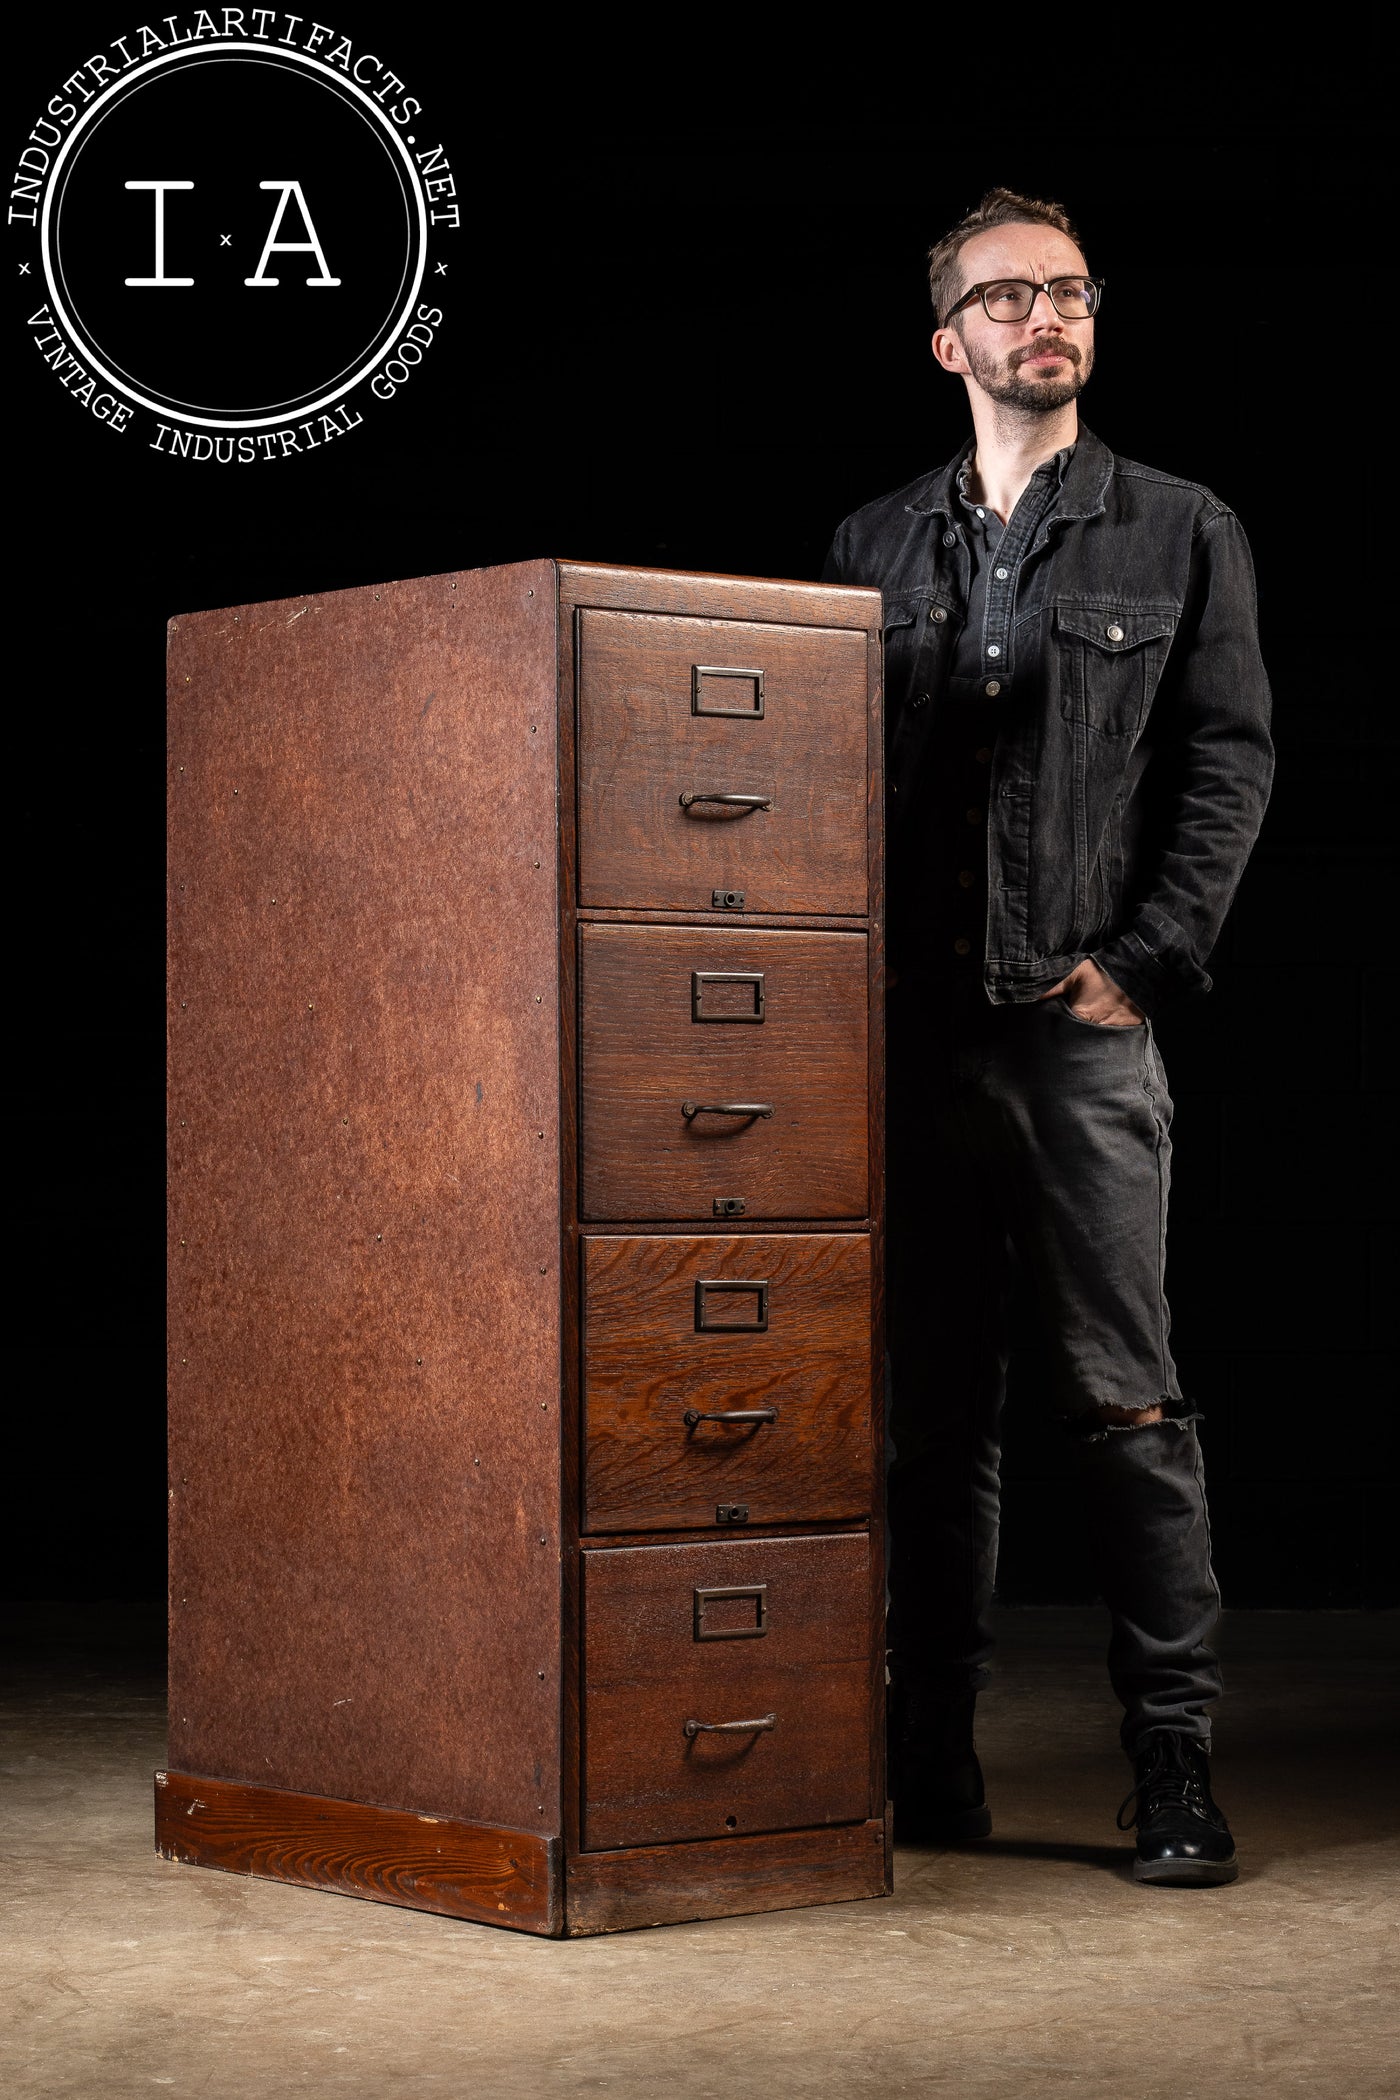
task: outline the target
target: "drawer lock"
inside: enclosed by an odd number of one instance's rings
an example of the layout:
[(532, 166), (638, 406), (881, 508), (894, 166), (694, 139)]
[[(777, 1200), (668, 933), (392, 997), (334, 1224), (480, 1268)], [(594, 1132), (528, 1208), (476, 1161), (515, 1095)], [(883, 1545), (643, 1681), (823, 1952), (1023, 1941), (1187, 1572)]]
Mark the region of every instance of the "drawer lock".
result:
[(749, 1509), (747, 1505), (739, 1504), (723, 1504), (716, 1507), (716, 1524), (742, 1524), (749, 1522)]
[(717, 1217), (743, 1216), (746, 1210), (746, 1198), (739, 1196), (717, 1196), (712, 1199), (712, 1214)]
[[(767, 1583), (757, 1585), (696, 1588), (693, 1593), (693, 1630), (695, 1641), (739, 1639), (764, 1637), (767, 1632)], [(742, 1608), (752, 1605), (752, 1615)]]
[(740, 890), (730, 890), (715, 888), (712, 892), (712, 909), (724, 909), (744, 910), (746, 892)]

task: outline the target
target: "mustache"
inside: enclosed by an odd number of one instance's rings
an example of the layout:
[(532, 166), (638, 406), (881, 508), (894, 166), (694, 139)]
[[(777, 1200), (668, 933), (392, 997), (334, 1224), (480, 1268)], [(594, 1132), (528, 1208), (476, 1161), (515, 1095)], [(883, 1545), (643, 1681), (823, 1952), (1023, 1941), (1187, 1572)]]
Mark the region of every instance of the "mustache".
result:
[[(1042, 340), (1036, 343), (1023, 346), (1011, 353), (1009, 360), (1009, 369), (1014, 372), (1021, 364), (1043, 352), (1049, 346)], [(1074, 366), (1078, 366), (1083, 362), (1080, 347), (1064, 338), (1057, 338), (1053, 340), (1053, 349)]]

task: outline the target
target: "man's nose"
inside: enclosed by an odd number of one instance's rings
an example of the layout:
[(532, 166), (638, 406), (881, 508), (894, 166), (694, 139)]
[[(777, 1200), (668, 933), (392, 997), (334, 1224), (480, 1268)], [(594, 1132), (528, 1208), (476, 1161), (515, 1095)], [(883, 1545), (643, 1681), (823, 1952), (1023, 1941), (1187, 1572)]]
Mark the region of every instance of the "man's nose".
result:
[(1027, 318), (1029, 324), (1034, 328), (1052, 328), (1063, 331), (1063, 317), (1059, 315), (1048, 293), (1042, 289), (1036, 293), (1030, 313)]

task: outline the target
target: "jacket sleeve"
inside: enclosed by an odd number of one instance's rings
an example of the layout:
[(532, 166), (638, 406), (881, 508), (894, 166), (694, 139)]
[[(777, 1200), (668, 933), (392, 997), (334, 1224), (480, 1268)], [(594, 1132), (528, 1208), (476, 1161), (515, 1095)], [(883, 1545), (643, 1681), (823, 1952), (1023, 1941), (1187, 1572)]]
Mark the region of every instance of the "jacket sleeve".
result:
[(1151, 715), (1155, 748), (1143, 787), (1151, 797), (1153, 850), (1126, 927), (1093, 953), (1092, 960), (1149, 1015), (1181, 993), (1206, 992), (1212, 984), (1205, 968), (1262, 823), (1273, 772), (1269, 688), (1259, 649), (1254, 575), (1246, 538), (1233, 514), (1220, 510), (1197, 530), (1186, 604)]

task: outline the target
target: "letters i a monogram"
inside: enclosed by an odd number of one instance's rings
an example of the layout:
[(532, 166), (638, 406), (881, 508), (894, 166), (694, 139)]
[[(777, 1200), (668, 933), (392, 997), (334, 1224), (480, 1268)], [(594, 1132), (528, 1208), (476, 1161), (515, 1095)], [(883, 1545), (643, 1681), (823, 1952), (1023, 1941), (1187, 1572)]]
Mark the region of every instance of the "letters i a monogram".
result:
[[(260, 181), (260, 190), (281, 192), (255, 275), (243, 279), (247, 288), (276, 287), (281, 281), (279, 277), (266, 275), (268, 261), (275, 252), (314, 254), (321, 274), (306, 277), (308, 287), (337, 287), (343, 282), (329, 273), (327, 261), (312, 220), (299, 181)], [(127, 287), (146, 288), (192, 287), (194, 278), (170, 276), (165, 273), (165, 200), (167, 192), (193, 190), (194, 182), (179, 180), (127, 180), (124, 186), (129, 191), (147, 190), (154, 193), (155, 275), (145, 277), (131, 276), (124, 280)], [(294, 194), (308, 239), (297, 241), (278, 239), (289, 201)]]

